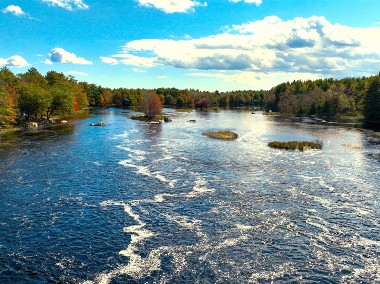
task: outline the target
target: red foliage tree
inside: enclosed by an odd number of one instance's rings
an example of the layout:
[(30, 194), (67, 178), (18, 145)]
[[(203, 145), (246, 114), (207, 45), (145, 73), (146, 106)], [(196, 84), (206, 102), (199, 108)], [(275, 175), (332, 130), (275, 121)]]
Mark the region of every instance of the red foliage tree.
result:
[(196, 108), (200, 108), (202, 112), (203, 109), (207, 109), (209, 105), (209, 103), (207, 99), (205, 98), (203, 98), (199, 100), (195, 105)]
[(143, 101), (143, 110), (145, 114), (149, 119), (153, 119), (156, 115), (160, 114), (162, 109), (162, 104), (159, 96), (156, 92), (150, 91), (146, 93), (145, 93)]

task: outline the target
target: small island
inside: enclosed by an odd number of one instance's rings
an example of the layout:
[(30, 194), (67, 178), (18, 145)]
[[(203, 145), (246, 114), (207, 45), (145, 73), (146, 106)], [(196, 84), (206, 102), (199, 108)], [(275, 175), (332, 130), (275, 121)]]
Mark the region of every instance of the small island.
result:
[(277, 149), (294, 150), (298, 149), (300, 151), (305, 151), (311, 149), (322, 149), (323, 145), (323, 143), (318, 141), (313, 142), (303, 141), (292, 141), (286, 142), (272, 141), (274, 142), (269, 142), (268, 145), (269, 147)]
[(220, 131), (203, 132), (202, 135), (207, 136), (211, 138), (219, 139), (224, 140), (233, 140), (237, 139), (238, 135), (235, 133), (230, 131), (224, 130), (218, 130)]

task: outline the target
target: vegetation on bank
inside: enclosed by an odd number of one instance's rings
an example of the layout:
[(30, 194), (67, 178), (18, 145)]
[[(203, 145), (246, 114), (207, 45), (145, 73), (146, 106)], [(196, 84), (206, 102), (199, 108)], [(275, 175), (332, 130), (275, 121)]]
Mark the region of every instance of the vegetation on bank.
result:
[(218, 130), (220, 131), (203, 132), (202, 135), (207, 136), (211, 138), (226, 140), (233, 140), (237, 139), (238, 135), (235, 133), (230, 131), (224, 130)]
[(303, 151), (311, 149), (322, 149), (323, 145), (323, 143), (318, 141), (314, 142), (302, 141), (292, 141), (286, 142), (272, 141), (274, 142), (269, 142), (268, 145), (269, 147), (277, 149), (294, 150), (299, 149), (297, 150)]
[[(54, 71), (50, 71), (44, 76), (34, 68), (30, 68), (27, 72), (15, 75), (6, 66), (0, 69), (0, 129), (9, 128), (27, 121), (49, 120), (52, 116), (61, 117), (75, 115), (83, 109), (89, 107), (103, 107), (110, 106), (123, 107), (140, 106), (146, 117), (152, 119), (160, 110), (160, 106), (165, 105), (178, 108), (192, 109), (196, 108), (202, 110), (223, 107), (249, 106), (267, 110), (269, 114), (283, 114), (303, 116), (332, 117), (364, 117), (366, 122), (375, 123), (380, 123), (380, 74), (375, 76), (358, 78), (326, 79), (287, 82), (278, 85), (269, 90), (248, 90), (225, 92), (216, 91), (212, 92), (193, 89), (160, 88), (152, 90), (120, 88), (112, 89), (85, 82), (79, 82), (73, 77)], [(146, 99), (149, 93), (150, 101)]]

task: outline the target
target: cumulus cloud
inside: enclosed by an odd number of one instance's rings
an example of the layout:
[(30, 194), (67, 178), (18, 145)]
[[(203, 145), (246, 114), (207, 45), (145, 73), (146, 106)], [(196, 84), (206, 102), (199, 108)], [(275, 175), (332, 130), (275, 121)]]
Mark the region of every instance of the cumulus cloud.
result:
[(44, 61), (45, 64), (62, 63), (83, 64), (85, 65), (92, 64), (92, 62), (85, 59), (81, 57), (79, 57), (73, 53), (68, 52), (65, 50), (61, 48), (54, 48), (48, 56), (48, 59)]
[(242, 2), (248, 3), (255, 4), (258, 6), (262, 4), (262, 0), (230, 0), (230, 2), (235, 2), (233, 3)]
[(53, 6), (57, 6), (63, 8), (67, 10), (72, 11), (76, 9), (87, 9), (90, 7), (86, 4), (85, 4), (83, 0), (42, 0), (42, 2), (46, 3), (49, 5)]
[(4, 13), (10, 13), (16, 16), (24, 16), (26, 15), (24, 11), (22, 11), (21, 7), (13, 5), (10, 5), (1, 11)]
[(321, 74), (325, 76), (334, 76), (377, 73), (380, 65), (380, 41), (377, 40), (380, 33), (380, 27), (357, 28), (331, 23), (323, 17), (295, 18), (286, 22), (275, 16), (270, 16), (260, 20), (228, 27), (222, 33), (202, 38), (178, 39), (147, 39), (131, 41), (124, 45), (119, 53), (111, 57), (119, 59), (120, 63), (139, 67), (169, 66), (177, 68), (201, 70), (235, 70), (239, 72), (276, 72), (314, 74)]
[(0, 66), (4, 66), (20, 68), (29, 66), (28, 62), (22, 57), (18, 55), (16, 55), (5, 59), (1, 58), (0, 59)]
[(115, 65), (119, 64), (118, 60), (114, 58), (110, 57), (100, 57), (101, 61), (104, 63), (108, 64)]
[(147, 7), (152, 7), (163, 11), (166, 13), (173, 13), (193, 11), (196, 6), (207, 6), (207, 2), (202, 3), (195, 0), (175, 0), (177, 1), (169, 0), (137, 0), (140, 5)]

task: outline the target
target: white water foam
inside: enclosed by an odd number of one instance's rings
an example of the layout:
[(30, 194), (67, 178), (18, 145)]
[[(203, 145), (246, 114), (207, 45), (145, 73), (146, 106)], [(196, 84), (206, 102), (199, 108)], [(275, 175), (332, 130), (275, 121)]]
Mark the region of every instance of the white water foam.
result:
[(170, 180), (163, 176), (160, 171), (155, 172), (151, 172), (149, 169), (149, 166), (142, 166), (134, 164), (132, 160), (128, 159), (121, 161), (118, 164), (122, 165), (126, 167), (135, 168), (137, 171), (137, 173), (143, 175), (154, 178), (169, 185), (169, 187), (174, 188), (175, 184), (178, 181), (176, 180)]
[(123, 210), (138, 224), (129, 226), (124, 228), (124, 232), (131, 233), (131, 241), (127, 248), (119, 252), (122, 255), (129, 257), (129, 261), (128, 265), (120, 267), (113, 271), (101, 274), (96, 278), (96, 282), (104, 284), (109, 283), (114, 276), (121, 275), (130, 275), (134, 277), (140, 277), (150, 275), (154, 271), (160, 269), (160, 250), (153, 250), (147, 258), (142, 258), (138, 253), (138, 244), (139, 244), (146, 239), (156, 235), (156, 234), (145, 228), (145, 223), (141, 220), (139, 215), (134, 212), (131, 206), (127, 203), (109, 200), (110, 201), (105, 201), (100, 204), (102, 206), (121, 206), (125, 209)]
[(195, 184), (190, 192), (185, 195), (185, 197), (192, 198), (202, 195), (206, 193), (213, 192), (215, 191), (215, 189), (209, 188), (207, 186), (207, 182), (205, 179), (198, 177), (196, 178)]

